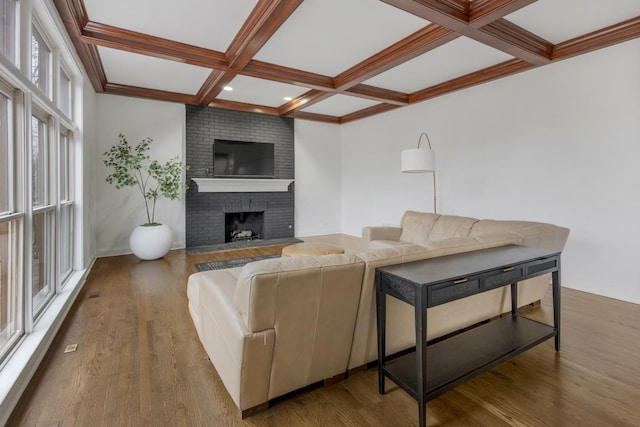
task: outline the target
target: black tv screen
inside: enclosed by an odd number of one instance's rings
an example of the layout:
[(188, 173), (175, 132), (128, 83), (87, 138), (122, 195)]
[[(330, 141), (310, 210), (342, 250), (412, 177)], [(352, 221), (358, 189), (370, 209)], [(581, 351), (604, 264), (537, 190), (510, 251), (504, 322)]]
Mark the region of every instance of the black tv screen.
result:
[(214, 177), (259, 178), (274, 178), (274, 144), (270, 143), (237, 141), (215, 139), (213, 148), (214, 164)]

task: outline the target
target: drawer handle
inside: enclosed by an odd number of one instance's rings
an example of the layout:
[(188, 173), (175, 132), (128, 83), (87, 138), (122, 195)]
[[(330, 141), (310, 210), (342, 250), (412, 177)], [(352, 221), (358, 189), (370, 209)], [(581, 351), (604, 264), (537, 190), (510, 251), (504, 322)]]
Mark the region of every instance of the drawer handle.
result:
[(503, 272), (509, 272), (514, 270), (514, 267), (511, 267), (503, 269)]
[(468, 279), (464, 278), (466, 279), (460, 279), (453, 282), (455, 284), (459, 284), (464, 283), (468, 281)]

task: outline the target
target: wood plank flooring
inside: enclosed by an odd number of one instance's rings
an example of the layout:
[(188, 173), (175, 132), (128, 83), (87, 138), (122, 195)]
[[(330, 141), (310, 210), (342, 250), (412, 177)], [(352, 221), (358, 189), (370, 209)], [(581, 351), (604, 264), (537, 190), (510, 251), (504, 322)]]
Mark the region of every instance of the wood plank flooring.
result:
[[(142, 262), (131, 255), (98, 259), (81, 294), (9, 421), (11, 426), (417, 426), (417, 403), (403, 391), (388, 381), (385, 396), (377, 394), (377, 369), (366, 370), (329, 387), (302, 391), (267, 410), (241, 421), (235, 407), (200, 344), (187, 309), (186, 282), (196, 263), (277, 253), (282, 246), (205, 254), (189, 255), (183, 250), (173, 251), (162, 260)], [(428, 403), (428, 426), (640, 426), (640, 306), (563, 288), (562, 352), (556, 353), (550, 340)], [(333, 235), (304, 240), (333, 243), (345, 247), (347, 254), (362, 250), (359, 239), (347, 236)], [(547, 296), (539, 307), (529, 309), (531, 316), (551, 322), (551, 298)], [(65, 345), (79, 343), (77, 352), (63, 354)]]

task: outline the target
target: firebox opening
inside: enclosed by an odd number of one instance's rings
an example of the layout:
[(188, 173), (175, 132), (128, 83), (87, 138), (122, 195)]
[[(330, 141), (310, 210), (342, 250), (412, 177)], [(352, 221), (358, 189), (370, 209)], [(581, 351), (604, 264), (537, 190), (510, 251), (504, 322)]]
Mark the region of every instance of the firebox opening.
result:
[(229, 242), (240, 241), (254, 240), (263, 238), (264, 217), (264, 212), (235, 212), (233, 213), (225, 213), (225, 243)]

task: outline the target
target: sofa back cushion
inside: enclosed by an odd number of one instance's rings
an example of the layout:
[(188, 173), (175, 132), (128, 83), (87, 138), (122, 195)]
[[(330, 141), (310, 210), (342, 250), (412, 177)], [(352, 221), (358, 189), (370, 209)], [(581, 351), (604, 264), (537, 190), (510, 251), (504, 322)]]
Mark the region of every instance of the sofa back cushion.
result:
[(427, 213), (411, 211), (406, 211), (401, 221), (402, 232), (399, 239), (402, 241), (419, 244), (423, 244), (427, 242), (429, 235), (439, 216), (438, 214)]
[(355, 256), (341, 255), (327, 255), (323, 256), (305, 256), (271, 259), (250, 263), (244, 266), (239, 275), (234, 295), (234, 303), (250, 331), (255, 332), (274, 327), (278, 308), (286, 308), (290, 303), (295, 305), (296, 301), (288, 298), (296, 298), (305, 292), (317, 300), (327, 294), (329, 285), (340, 288), (342, 293), (347, 289), (359, 293), (364, 266), (363, 262)]
[(463, 238), (468, 237), (473, 225), (479, 220), (473, 218), (451, 215), (440, 215), (431, 230), (428, 237), (427, 241), (430, 242), (453, 238)]
[(346, 370), (352, 343), (365, 263), (356, 256), (334, 255), (290, 257), (254, 262), (245, 266), (238, 279), (234, 297), (234, 303), (250, 331), (255, 333), (265, 330), (275, 330), (275, 339), (269, 388), (269, 399), (341, 373)]
[(494, 220), (485, 219), (477, 222), (473, 226), (470, 233), (470, 237), (481, 238), (485, 236), (508, 233), (517, 236), (521, 245), (561, 251), (564, 247), (569, 235), (569, 229), (551, 224), (545, 223), (526, 221)]

